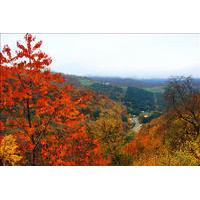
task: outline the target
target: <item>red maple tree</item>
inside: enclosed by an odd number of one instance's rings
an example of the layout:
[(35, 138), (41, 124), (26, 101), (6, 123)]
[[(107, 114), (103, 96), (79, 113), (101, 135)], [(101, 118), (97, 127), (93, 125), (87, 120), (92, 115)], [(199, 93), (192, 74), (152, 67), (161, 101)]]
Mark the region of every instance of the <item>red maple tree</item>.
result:
[(83, 96), (75, 100), (69, 95), (73, 87), (65, 84), (62, 76), (51, 72), (49, 66), (52, 62), (51, 58), (40, 50), (42, 42), (36, 42), (35, 38), (30, 34), (26, 34), (24, 44), (17, 42), (18, 50), (13, 54), (9, 46), (5, 46), (0, 54), (1, 74), (1, 101), (0, 110), (1, 114), (0, 129), (5, 134), (14, 134), (17, 138), (18, 143), (24, 154), (24, 164), (31, 165), (85, 165), (105, 164), (105, 162), (98, 152), (99, 146), (98, 142), (86, 133), (85, 116), (80, 112), (80, 108), (85, 106), (83, 102), (87, 96)]

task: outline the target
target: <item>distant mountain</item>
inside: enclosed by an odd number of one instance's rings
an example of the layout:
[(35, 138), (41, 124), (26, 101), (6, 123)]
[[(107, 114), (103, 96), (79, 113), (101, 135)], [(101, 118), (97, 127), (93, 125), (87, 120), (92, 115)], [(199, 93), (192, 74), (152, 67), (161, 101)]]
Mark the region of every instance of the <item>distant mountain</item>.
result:
[[(103, 77), (93, 76), (91, 77), (87, 77), (91, 80), (96, 81), (100, 83), (122, 87), (135, 87), (145, 89), (148, 91), (155, 92), (163, 92), (164, 88), (168, 82), (169, 79), (160, 78), (144, 79), (123, 78), (117, 77)], [(200, 78), (193, 78), (194, 82), (200, 87)]]
[(137, 87), (141, 88), (150, 87), (163, 86), (167, 83), (167, 79), (135, 79), (127, 78), (109, 77), (99, 77), (95, 76), (93, 77), (88, 77), (92, 80), (97, 81), (103, 83), (119, 86), (133, 87)]
[[(94, 83), (99, 83), (105, 85), (109, 85), (121, 87), (135, 87), (144, 89), (151, 92), (162, 92), (164, 88), (168, 81), (168, 79), (157, 78), (147, 79), (138, 79), (130, 78), (110, 77), (90, 76), (82, 76), (70, 75), (62, 74), (67, 82), (70, 84), (72, 84), (80, 87), (81, 86), (89, 86), (93, 84)], [(194, 81), (200, 88), (200, 78), (195, 78)]]

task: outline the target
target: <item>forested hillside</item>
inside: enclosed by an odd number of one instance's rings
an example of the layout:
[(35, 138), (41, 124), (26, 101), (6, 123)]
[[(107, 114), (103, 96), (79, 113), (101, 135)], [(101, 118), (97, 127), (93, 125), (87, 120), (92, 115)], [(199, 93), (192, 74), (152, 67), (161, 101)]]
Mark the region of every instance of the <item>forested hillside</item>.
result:
[[(148, 112), (157, 111), (161, 112), (165, 109), (163, 97), (164, 86), (158, 85), (158, 81), (154, 81), (156, 82), (155, 87), (151, 85), (155, 85), (153, 80), (149, 81), (150, 80), (146, 81), (146, 83), (145, 88), (137, 87), (133, 87), (131, 86), (127, 87), (125, 82), (123, 86), (122, 81), (120, 83), (121, 86), (116, 86), (116, 84), (108, 82), (102, 82), (102, 80), (100, 77), (93, 80), (90, 78), (84, 77), (70, 76), (64, 75), (66, 83), (69, 83), (79, 87), (82, 87), (90, 89), (95, 92), (99, 94), (102, 94), (117, 102), (119, 102), (126, 106), (128, 110), (128, 113), (138, 115), (142, 112)], [(133, 86), (138, 84), (135, 84), (133, 81)], [(160, 88), (163, 87), (163, 89), (157, 89)], [(149, 82), (153, 82), (151, 83), (148, 85)]]
[(124, 90), (120, 87), (118, 87), (110, 85), (103, 84), (97, 83), (93, 83), (89, 88), (97, 93), (102, 94), (109, 97), (111, 99), (115, 101), (123, 102), (124, 100), (124, 98), (126, 91)]
[(128, 144), (126, 145), (124, 150), (133, 158), (133, 165), (172, 165), (176, 166), (189, 165), (200, 165), (200, 91), (195, 86), (193, 81), (189, 78), (183, 78), (179, 79), (175, 79), (170, 82), (165, 94), (166, 100), (168, 107), (167, 111), (160, 117), (145, 125), (143, 127), (133, 140)]
[(155, 104), (154, 97), (153, 93), (140, 89), (133, 87), (128, 87), (127, 90), (124, 100), (124, 102), (128, 109), (131, 114), (139, 114), (141, 110), (142, 111), (150, 111), (155, 110)]

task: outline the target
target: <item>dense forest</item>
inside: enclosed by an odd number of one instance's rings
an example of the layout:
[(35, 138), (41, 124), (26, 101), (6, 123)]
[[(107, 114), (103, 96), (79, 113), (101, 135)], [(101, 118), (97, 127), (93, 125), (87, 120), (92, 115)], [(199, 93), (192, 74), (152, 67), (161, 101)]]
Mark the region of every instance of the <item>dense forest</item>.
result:
[[(82, 87), (90, 89), (96, 93), (104, 95), (115, 101), (125, 105), (127, 109), (130, 114), (135, 114), (137, 115), (143, 111), (148, 112), (157, 111), (161, 112), (165, 109), (165, 105), (163, 95), (165, 85), (163, 83), (164, 79), (159, 86), (157, 81), (153, 79), (151, 84), (150, 80), (143, 80), (139, 82), (145, 87), (138, 86), (137, 82), (140, 80), (130, 79), (130, 83), (127, 87), (125, 82), (123, 86), (121, 82), (125, 79), (120, 79), (120, 85), (117, 86), (112, 80), (111, 78), (107, 79), (98, 77), (83, 77), (71, 75), (64, 75), (66, 83), (74, 85), (79, 88)], [(111, 80), (110, 82), (105, 82), (105, 80)], [(115, 81), (119, 79), (116, 78), (114, 78)], [(150, 84), (147, 85), (146, 81)], [(157, 84), (154, 84), (155, 81)]]
[(143, 80), (101, 77), (83, 77), (58, 73), (50, 70), (51, 58), (42, 50), (42, 43), (30, 34), (25, 34), (24, 43), (16, 42), (16, 49), (12, 49), (7, 45), (3, 47), (0, 56), (1, 73), (0, 80), (1, 84), (0, 121), (0, 165), (38, 165), (42, 166), (55, 165), (96, 165), (120, 165), (125, 166), (130, 165), (149, 166), (167, 165), (171, 166), (192, 165), (196, 166), (200, 165), (200, 80), (189, 77), (176, 77), (167, 79), (151, 79)]

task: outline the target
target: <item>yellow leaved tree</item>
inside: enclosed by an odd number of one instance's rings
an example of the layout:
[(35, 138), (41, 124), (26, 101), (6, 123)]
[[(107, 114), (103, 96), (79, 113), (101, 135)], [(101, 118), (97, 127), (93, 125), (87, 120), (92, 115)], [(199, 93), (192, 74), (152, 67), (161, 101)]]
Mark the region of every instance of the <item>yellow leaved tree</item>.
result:
[(17, 164), (22, 158), (22, 156), (20, 156), (20, 151), (19, 151), (17, 143), (15, 137), (11, 135), (6, 135), (8, 136), (4, 136), (0, 143), (0, 164), (3, 165), (17, 165)]

